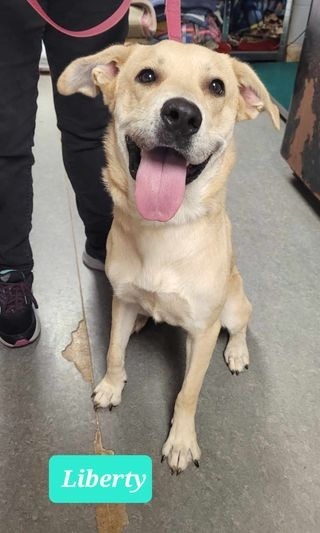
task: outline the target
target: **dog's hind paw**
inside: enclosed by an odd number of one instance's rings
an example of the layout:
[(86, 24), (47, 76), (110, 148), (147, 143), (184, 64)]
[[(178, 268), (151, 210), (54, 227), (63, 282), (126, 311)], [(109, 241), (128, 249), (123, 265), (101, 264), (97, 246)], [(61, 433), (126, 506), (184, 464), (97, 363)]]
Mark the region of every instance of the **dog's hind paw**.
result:
[(230, 338), (224, 354), (225, 360), (232, 374), (236, 374), (237, 375), (249, 366), (249, 355), (247, 346), (245, 342)]
[(94, 409), (103, 408), (109, 407), (110, 412), (113, 407), (119, 405), (121, 402), (121, 397), (123, 388), (126, 382), (124, 379), (116, 383), (112, 383), (109, 378), (105, 376), (101, 381), (95, 388), (91, 396), (93, 401)]

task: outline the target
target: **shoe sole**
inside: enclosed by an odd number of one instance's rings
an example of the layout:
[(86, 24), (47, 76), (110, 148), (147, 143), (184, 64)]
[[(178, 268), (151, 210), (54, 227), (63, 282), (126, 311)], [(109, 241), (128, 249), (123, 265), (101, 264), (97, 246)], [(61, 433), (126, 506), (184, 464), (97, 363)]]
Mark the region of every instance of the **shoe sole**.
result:
[(36, 311), (35, 309), (34, 311), (36, 319), (36, 325), (35, 330), (31, 338), (29, 339), (20, 339), (14, 344), (7, 343), (5, 340), (0, 337), (0, 343), (7, 347), (12, 348), (19, 348), (24, 347), (36, 341), (40, 334), (41, 330), (40, 320)]
[(82, 260), (84, 265), (91, 270), (103, 272), (105, 272), (105, 266), (104, 262), (98, 259), (91, 257), (85, 250), (82, 255)]

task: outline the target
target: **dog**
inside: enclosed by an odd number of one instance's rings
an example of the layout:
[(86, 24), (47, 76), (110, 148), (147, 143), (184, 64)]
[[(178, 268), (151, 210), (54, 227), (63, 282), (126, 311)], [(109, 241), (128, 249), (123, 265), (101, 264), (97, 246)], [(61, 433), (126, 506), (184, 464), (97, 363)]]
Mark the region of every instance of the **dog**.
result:
[(58, 91), (66, 96), (78, 92), (94, 98), (100, 90), (112, 116), (105, 142), (107, 168), (103, 170), (103, 178), (114, 202), (114, 218), (107, 242), (106, 273), (113, 287), (112, 322), (106, 374), (93, 393), (95, 407), (112, 407), (120, 404), (123, 387), (126, 382), (125, 351), (131, 333), (141, 328), (149, 317), (186, 330), (186, 368), (182, 387), (176, 399), (169, 435), (162, 449), (162, 460), (166, 459), (173, 473), (180, 474), (191, 462), (199, 466), (200, 452), (195, 429), (195, 416), (199, 394), (221, 327), (228, 328), (229, 338), (224, 357), (231, 372), (238, 374), (250, 365), (245, 333), (251, 313), (251, 305), (244, 292), (242, 279), (236, 265), (232, 249), (231, 225), (225, 209), (226, 181), (235, 161), (233, 134), (235, 122), (255, 118), (263, 109), (268, 112), (276, 129), (280, 128), (279, 112), (261, 81), (247, 64), (197, 45), (165, 41), (153, 45), (114, 45), (95, 55), (74, 60), (64, 71), (58, 81)]

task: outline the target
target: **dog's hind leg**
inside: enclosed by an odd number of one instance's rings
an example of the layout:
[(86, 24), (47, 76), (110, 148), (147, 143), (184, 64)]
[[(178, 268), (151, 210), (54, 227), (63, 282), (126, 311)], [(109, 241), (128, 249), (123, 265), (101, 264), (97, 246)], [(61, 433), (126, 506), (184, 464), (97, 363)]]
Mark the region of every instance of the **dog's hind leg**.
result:
[(237, 374), (249, 366), (249, 356), (246, 339), (246, 332), (249, 319), (252, 311), (252, 307), (244, 292), (242, 279), (236, 266), (234, 266), (230, 278), (227, 299), (221, 314), (221, 320), (222, 326), (228, 329), (230, 336), (224, 355), (227, 364), (231, 372)]
[(178, 474), (186, 468), (191, 461), (198, 467), (201, 452), (197, 442), (195, 426), (195, 416), (199, 395), (205, 374), (209, 365), (219, 332), (221, 325), (218, 319), (213, 325), (206, 330), (188, 335), (187, 342), (187, 363), (184, 381), (175, 403), (172, 425), (167, 439), (162, 449), (163, 460), (165, 456), (172, 472)]
[(144, 327), (147, 323), (150, 317), (148, 316), (143, 315), (139, 313), (136, 318), (133, 329), (132, 333), (139, 333)]
[(104, 407), (109, 407), (110, 411), (113, 406), (120, 404), (122, 391), (127, 378), (125, 368), (125, 351), (137, 317), (138, 309), (136, 305), (126, 303), (113, 296), (112, 309), (112, 321), (109, 347), (107, 355), (107, 371), (104, 377), (94, 390), (92, 396), (95, 408)]

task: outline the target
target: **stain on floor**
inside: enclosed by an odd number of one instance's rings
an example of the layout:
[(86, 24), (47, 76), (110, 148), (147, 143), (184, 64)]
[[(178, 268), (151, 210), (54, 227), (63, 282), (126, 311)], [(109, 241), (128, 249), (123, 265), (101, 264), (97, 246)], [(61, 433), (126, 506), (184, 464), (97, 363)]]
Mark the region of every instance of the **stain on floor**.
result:
[(62, 356), (68, 361), (73, 363), (82, 376), (85, 381), (89, 383), (93, 382), (92, 368), (91, 361), (90, 351), (87, 328), (86, 325), (85, 320), (81, 320), (76, 330), (71, 333), (71, 341), (62, 352)]

